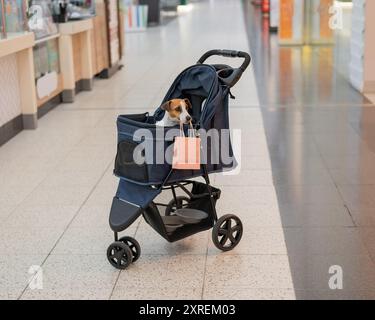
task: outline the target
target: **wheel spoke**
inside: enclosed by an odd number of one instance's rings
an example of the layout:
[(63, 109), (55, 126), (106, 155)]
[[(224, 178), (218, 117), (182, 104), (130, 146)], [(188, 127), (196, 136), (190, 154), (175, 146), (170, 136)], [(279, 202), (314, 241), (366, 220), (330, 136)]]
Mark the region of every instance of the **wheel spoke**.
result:
[(219, 229), (218, 234), (219, 236), (226, 235), (228, 234), (228, 230), (224, 229), (220, 228), (222, 229)]
[(223, 236), (221, 240), (219, 241), (222, 246), (224, 246), (228, 239), (228, 235), (224, 235), (226, 236)]
[(231, 232), (228, 236), (231, 243), (231, 244), (235, 244), (237, 241), (234, 237), (232, 233)]
[(223, 227), (227, 230), (231, 230), (231, 226), (232, 224), (231, 219), (229, 219), (225, 221), (225, 226)]
[(231, 232), (232, 234), (236, 232), (236, 231), (240, 231), (241, 230), (241, 226), (239, 225), (235, 225), (235, 226), (231, 228)]

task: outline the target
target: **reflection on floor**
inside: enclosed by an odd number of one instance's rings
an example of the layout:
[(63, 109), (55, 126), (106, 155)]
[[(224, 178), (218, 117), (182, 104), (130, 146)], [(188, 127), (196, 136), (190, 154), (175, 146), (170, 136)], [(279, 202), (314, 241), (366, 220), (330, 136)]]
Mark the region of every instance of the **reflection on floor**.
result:
[(353, 88), (343, 75), (347, 72), (343, 70), (335, 70), (333, 66), (339, 64), (342, 68), (342, 63), (336, 63), (334, 59), (339, 59), (335, 56), (334, 47), (330, 46), (278, 46), (277, 34), (268, 33), (269, 19), (263, 18), (260, 11), (253, 9), (245, 0), (246, 16), (246, 27), (251, 44), (253, 58), (255, 62), (255, 70), (260, 102), (263, 106), (280, 107), (285, 105), (289, 107), (326, 106), (358, 106), (371, 104), (371, 102)]
[[(245, 18), (249, 41), (253, 56), (254, 66), (260, 104), (279, 210), (296, 298), (335, 298), (375, 298), (374, 250), (375, 238), (374, 220), (375, 216), (375, 109), (370, 101), (352, 88), (341, 72), (334, 69), (334, 55), (332, 47), (278, 47), (276, 35), (269, 35), (267, 21), (262, 18), (260, 12), (245, 1)], [(344, 289), (335, 291), (328, 288), (329, 268), (335, 265), (342, 267), (344, 275)], [(297, 216), (302, 228), (297, 228), (291, 221), (291, 216)]]

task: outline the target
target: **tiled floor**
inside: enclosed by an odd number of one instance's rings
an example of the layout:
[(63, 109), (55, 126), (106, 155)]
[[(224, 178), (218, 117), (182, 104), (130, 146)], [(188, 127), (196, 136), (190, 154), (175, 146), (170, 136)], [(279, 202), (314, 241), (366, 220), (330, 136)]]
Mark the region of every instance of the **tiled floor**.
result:
[[(194, 4), (192, 12), (186, 12), (162, 27), (151, 28), (145, 33), (127, 34), (124, 68), (109, 80), (96, 80), (93, 91), (79, 94), (75, 103), (62, 105), (41, 118), (38, 130), (22, 132), (0, 149), (0, 298), (43, 299), (140, 299), (144, 298), (213, 299), (250, 299), (375, 298), (375, 172), (373, 168), (375, 153), (372, 125), (375, 121), (375, 112), (370, 102), (352, 90), (343, 80), (339, 81), (340, 95), (332, 87), (317, 96), (305, 89), (293, 88), (293, 94), (289, 90), (299, 81), (289, 78), (284, 88), (266, 86), (272, 81), (263, 73), (260, 49), (278, 54), (277, 48), (266, 48), (268, 41), (253, 41), (257, 21), (246, 1), (244, 9), (240, 1), (215, 0)], [(231, 101), (231, 128), (242, 129), (241, 168), (240, 175), (212, 177), (216, 185), (222, 189), (222, 197), (218, 203), (219, 214), (234, 213), (241, 217), (245, 230), (241, 244), (232, 252), (220, 253), (212, 244), (209, 231), (172, 244), (167, 243), (140, 219), (126, 231), (140, 241), (143, 252), (140, 260), (121, 273), (106, 261), (106, 250), (113, 237), (108, 224), (108, 216), (117, 181), (112, 175), (116, 145), (115, 118), (120, 113), (151, 111), (157, 107), (174, 78), (182, 69), (196, 61), (204, 51), (215, 47), (251, 50), (255, 64), (232, 91), (238, 99)], [(343, 270), (343, 290), (333, 291), (329, 289), (329, 267), (339, 265)], [(43, 290), (31, 290), (28, 285), (31, 275), (27, 272), (33, 264), (43, 268)], [(266, 75), (288, 76), (288, 71), (270, 69)], [(320, 78), (306, 77), (317, 86)], [(285, 50), (282, 64), (290, 53)], [(324, 62), (324, 67), (329, 69), (329, 60)], [(261, 29), (258, 36), (265, 37)]]

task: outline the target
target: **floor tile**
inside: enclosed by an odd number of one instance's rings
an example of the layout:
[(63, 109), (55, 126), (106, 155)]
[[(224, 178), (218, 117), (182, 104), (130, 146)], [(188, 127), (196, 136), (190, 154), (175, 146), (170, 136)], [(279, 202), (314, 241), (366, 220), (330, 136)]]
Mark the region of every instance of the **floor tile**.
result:
[(375, 291), (367, 290), (369, 291), (363, 290), (356, 291), (344, 290), (297, 290), (295, 294), (297, 299), (302, 300), (373, 300), (375, 297)]
[(13, 254), (18, 255), (24, 252), (30, 255), (48, 254), (52, 249), (63, 232), (63, 227), (53, 226), (45, 227), (35, 226), (25, 229), (20, 226), (16, 228), (8, 228), (5, 226), (1, 226), (0, 241), (0, 254), (5, 255), (11, 255)]
[(375, 227), (375, 217), (374, 213), (375, 211), (375, 207), (373, 208), (368, 208), (357, 210), (352, 210), (350, 213), (356, 226), (363, 227)]
[[(375, 281), (375, 274), (373, 262), (368, 255), (361, 255), (351, 254), (348, 252), (347, 254), (317, 255), (289, 255), (289, 262), (295, 290), (321, 290), (330, 291), (330, 280), (334, 273), (330, 273), (332, 267), (340, 267), (342, 272), (342, 291), (374, 291)], [(333, 269), (336, 275), (337, 269)]]
[(214, 287), (205, 287), (203, 294), (203, 299), (210, 300), (268, 300), (295, 300), (296, 296), (293, 289), (279, 289), (271, 288), (273, 289), (251, 288), (232, 288), (218, 287), (212, 286)]
[(21, 251), (19, 255), (15, 254), (16, 252), (15, 250), (12, 254), (8, 255), (0, 254), (0, 299), (9, 299), (13, 300), (18, 298), (30, 282), (34, 274), (32, 271), (34, 266), (40, 266), (42, 263), (45, 257), (44, 255), (35, 255), (24, 253), (28, 251)]
[(183, 288), (183, 291), (179, 286), (164, 287), (154, 286), (156, 287), (146, 288), (148, 289), (136, 287), (115, 287), (114, 291), (111, 297), (112, 300), (200, 300), (202, 293), (202, 288)]
[[(114, 240), (114, 236), (109, 227), (105, 228), (102, 227), (98, 228), (91, 228), (84, 225), (80, 227), (72, 227), (67, 230), (61, 238), (54, 249), (52, 254), (63, 254), (67, 255), (74, 254), (90, 254), (105, 255), (108, 247)], [(126, 230), (126, 234), (130, 236), (134, 236), (136, 225), (134, 225)]]
[(182, 291), (185, 287), (192, 288), (202, 288), (204, 275), (205, 262), (206, 258), (205, 255), (180, 255), (176, 256), (164, 255), (143, 255), (141, 259), (135, 263), (128, 269), (124, 272), (121, 273), (117, 283), (116, 288), (124, 288), (124, 289), (133, 287), (144, 288), (178, 288)]
[(71, 221), (80, 208), (77, 206), (51, 205), (44, 205), (26, 206), (21, 204), (17, 209), (12, 212), (12, 213), (4, 223), (4, 228), (23, 228), (27, 229), (46, 228), (54, 226), (61, 229), (65, 228)]
[(135, 237), (141, 246), (142, 254), (162, 255), (176, 255), (180, 254), (185, 255), (196, 254), (201, 255), (205, 255), (207, 250), (208, 232), (203, 232), (181, 240), (176, 242), (172, 243), (167, 242), (164, 238), (143, 221), (141, 221), (141, 225), (136, 232)]
[[(270, 227), (254, 227), (245, 225), (241, 241), (237, 247), (232, 250), (224, 254), (229, 255), (234, 255), (269, 254), (267, 255), (276, 254), (280, 255), (285, 254), (303, 255), (306, 252), (312, 255), (353, 254), (368, 254), (367, 248), (364, 245), (361, 232), (354, 228), (304, 228), (294, 227), (290, 228)], [(208, 254), (217, 254), (220, 252), (210, 241)]]
[(352, 186), (338, 185), (338, 189), (342, 198), (344, 202), (348, 207), (350, 212), (368, 208), (372, 208), (375, 207), (375, 186)]
[(207, 257), (206, 271), (205, 276), (205, 288), (215, 287), (222, 288), (259, 288), (268, 289), (293, 289), (293, 280), (290, 270), (288, 257), (285, 255), (236, 255), (232, 256), (226, 255), (214, 255)]
[(109, 227), (109, 216), (111, 207), (111, 203), (108, 203), (108, 205), (101, 205), (95, 206), (89, 205), (85, 205), (80, 209), (78, 213), (75, 217), (71, 224), (71, 227), (80, 228), (84, 228), (84, 227), (89, 229), (94, 228), (102, 228), (104, 229)]
[(111, 296), (112, 289), (118, 276), (118, 271), (113, 268), (107, 261), (105, 255), (50, 255), (43, 266), (43, 290), (33, 290), (29, 289), (22, 295), (22, 299), (107, 299)]
[[(255, 227), (259, 226), (268, 227), (276, 227), (280, 226), (289, 227), (315, 227), (354, 226), (353, 220), (344, 206), (334, 205), (294, 205), (282, 204), (273, 206), (271, 205), (255, 205), (249, 204), (245, 215), (244, 211), (237, 212), (244, 224)], [(219, 200), (218, 204), (219, 212), (225, 213), (220, 209), (225, 206)]]
[(74, 206), (81, 205), (89, 195), (91, 190), (93, 187), (89, 185), (79, 186), (60, 186), (54, 186), (53, 188), (49, 186), (41, 186), (34, 190), (25, 200), (23, 204), (27, 206), (44, 205), (61, 205)]

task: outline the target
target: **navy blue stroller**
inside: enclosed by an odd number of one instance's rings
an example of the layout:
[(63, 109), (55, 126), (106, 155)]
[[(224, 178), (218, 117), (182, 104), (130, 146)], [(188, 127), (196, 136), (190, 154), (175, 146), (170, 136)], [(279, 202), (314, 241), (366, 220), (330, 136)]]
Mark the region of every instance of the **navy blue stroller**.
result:
[[(139, 244), (134, 238), (126, 236), (119, 238), (118, 234), (126, 229), (141, 215), (150, 226), (170, 243), (212, 228), (212, 239), (216, 247), (223, 251), (232, 250), (241, 240), (243, 229), (241, 221), (237, 216), (230, 214), (217, 218), (216, 203), (220, 196), (221, 191), (210, 184), (209, 173), (226, 171), (235, 168), (236, 164), (229, 138), (228, 153), (232, 161), (213, 161), (212, 155), (215, 148), (221, 148), (223, 135), (218, 135), (217, 141), (207, 144), (205, 155), (206, 159), (199, 170), (174, 170), (170, 161), (154, 161), (161, 146), (167, 151), (164, 158), (171, 158), (174, 140), (169, 137), (169, 130), (176, 130), (176, 127), (159, 127), (155, 125), (156, 121), (162, 119), (165, 111), (159, 107), (152, 116), (147, 113), (142, 114), (120, 115), (117, 120), (118, 144), (114, 173), (120, 180), (116, 195), (113, 199), (109, 220), (110, 226), (114, 233), (115, 241), (108, 247), (107, 258), (115, 268), (124, 269), (140, 257), (141, 249)], [(185, 69), (176, 79), (165, 96), (163, 103), (174, 98), (189, 99), (192, 106), (191, 114), (195, 129), (209, 130), (214, 128), (220, 132), (229, 132), (228, 102), (231, 88), (236, 84), (251, 61), (249, 54), (240, 51), (220, 50), (211, 50), (204, 54), (196, 64)], [(243, 58), (245, 62), (238, 68), (233, 68), (228, 65), (220, 64), (209, 65), (204, 63), (207, 58), (216, 55), (233, 58)], [(137, 155), (144, 158), (145, 152), (139, 145), (147, 141), (151, 147), (151, 158), (142, 163), (136, 162)], [(167, 203), (155, 203), (155, 199), (161, 192), (168, 190), (171, 194), (171, 200)], [(140, 130), (148, 132), (141, 139), (137, 136)], [(196, 177), (203, 177), (204, 182), (197, 181)], [(182, 191), (183, 195), (177, 195), (177, 189)]]

